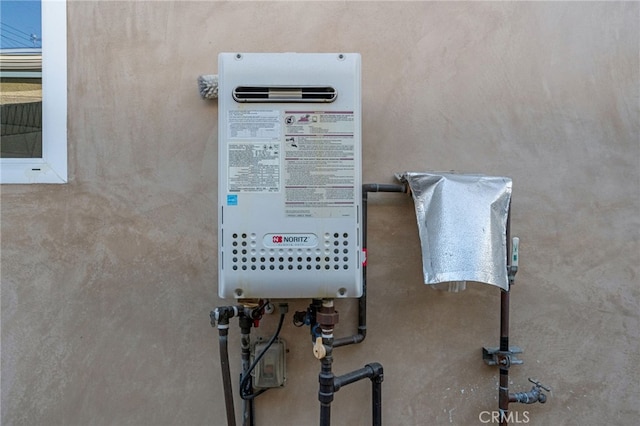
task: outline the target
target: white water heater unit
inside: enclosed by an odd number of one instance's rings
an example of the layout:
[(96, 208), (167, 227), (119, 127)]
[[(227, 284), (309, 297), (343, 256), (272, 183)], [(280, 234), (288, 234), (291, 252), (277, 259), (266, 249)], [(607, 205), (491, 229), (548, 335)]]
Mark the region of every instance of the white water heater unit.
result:
[(219, 86), (218, 248), (219, 252), (219, 296), (223, 298), (327, 298), (360, 297), (362, 292), (361, 173), (361, 83), (359, 54), (255, 53), (220, 53), (218, 66)]

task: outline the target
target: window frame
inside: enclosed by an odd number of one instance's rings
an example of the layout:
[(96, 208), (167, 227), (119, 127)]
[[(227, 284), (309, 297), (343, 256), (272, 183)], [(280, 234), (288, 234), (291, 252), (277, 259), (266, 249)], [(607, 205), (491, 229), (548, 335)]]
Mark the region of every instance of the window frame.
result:
[(42, 0), (41, 6), (42, 22), (42, 158), (0, 158), (0, 184), (47, 183), (59, 184), (68, 182), (67, 151), (67, 23), (66, 6), (67, 0)]

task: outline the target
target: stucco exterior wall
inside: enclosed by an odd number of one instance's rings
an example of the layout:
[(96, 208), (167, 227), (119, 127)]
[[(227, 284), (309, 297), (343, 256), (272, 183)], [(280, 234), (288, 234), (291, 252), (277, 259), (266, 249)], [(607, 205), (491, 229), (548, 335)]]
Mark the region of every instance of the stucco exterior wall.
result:
[[(2, 425), (223, 425), (225, 419), (216, 331), (209, 326), (209, 310), (227, 302), (217, 299), (216, 189), (217, 185), (217, 104), (199, 99), (195, 77), (216, 72), (216, 54), (225, 51), (361, 52), (363, 63), (363, 165), (365, 182), (392, 183), (394, 172), (451, 170), (513, 177), (512, 231), (521, 238), (521, 266), (512, 292), (511, 343), (524, 348), (524, 365), (511, 368), (512, 391), (529, 390), (528, 376), (537, 378), (553, 389), (546, 405), (511, 405), (521, 421), (537, 425), (632, 425), (639, 419), (639, 214), (640, 208), (639, 89), (639, 6), (638, 2), (454, 3), (398, 2), (68, 2), (69, 185), (2, 186), (2, 302)], [(482, 425), (481, 412), (497, 410), (497, 370), (481, 362), (481, 347), (499, 344), (499, 289), (475, 284), (460, 294), (439, 293), (424, 286), (413, 202), (401, 194), (372, 194), (369, 198), (369, 331), (364, 343), (335, 350), (334, 370), (338, 375), (374, 361), (384, 364), (383, 419), (386, 425)], [(309, 425), (318, 423), (317, 378), (319, 364), (312, 354), (308, 330), (294, 328), (288, 316), (282, 335), (289, 345), (287, 386), (265, 393), (256, 400), (257, 425)], [(369, 383), (356, 383), (339, 391), (333, 404), (333, 425), (357, 425), (370, 423)], [(356, 302), (339, 300), (340, 321), (335, 335), (347, 335), (354, 331)], [(231, 321), (232, 377), (239, 375), (239, 331)], [(253, 336), (269, 336), (276, 326), (276, 316), (265, 318)], [(290, 304), (290, 312), (306, 308), (307, 300)]]

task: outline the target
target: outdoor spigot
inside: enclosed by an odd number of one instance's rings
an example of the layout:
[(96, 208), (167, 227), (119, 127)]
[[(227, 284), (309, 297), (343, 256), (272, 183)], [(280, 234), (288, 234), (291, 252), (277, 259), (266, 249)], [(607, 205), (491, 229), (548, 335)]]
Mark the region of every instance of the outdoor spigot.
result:
[(541, 391), (544, 390), (548, 392), (552, 390), (548, 387), (544, 386), (543, 384), (536, 380), (529, 378), (529, 382), (533, 383), (534, 385), (530, 391), (526, 392), (522, 392), (514, 393), (509, 395), (509, 401), (514, 402), (528, 404), (532, 404), (538, 402), (545, 403), (547, 399), (546, 395)]

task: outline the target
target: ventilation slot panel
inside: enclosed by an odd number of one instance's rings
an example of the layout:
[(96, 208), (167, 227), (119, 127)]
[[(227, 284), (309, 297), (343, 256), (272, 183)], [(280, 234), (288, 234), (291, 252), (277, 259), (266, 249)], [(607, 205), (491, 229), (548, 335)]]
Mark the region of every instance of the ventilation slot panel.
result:
[(337, 97), (337, 90), (329, 86), (300, 86), (296, 87), (290, 86), (238, 86), (233, 91), (233, 99), (237, 102), (245, 103), (254, 102), (284, 102), (307, 103), (329, 103), (334, 101)]
[(231, 271), (334, 271), (347, 270), (354, 265), (352, 256), (355, 252), (351, 235), (347, 233), (336, 233), (331, 234), (327, 233), (324, 237), (323, 248), (307, 249), (292, 248), (280, 249), (269, 249), (262, 247), (258, 247), (247, 233), (236, 233), (232, 234)]

